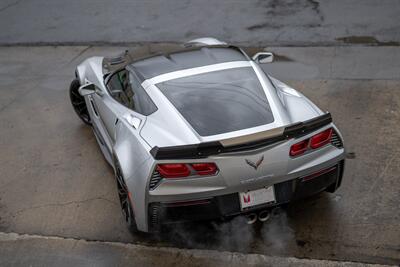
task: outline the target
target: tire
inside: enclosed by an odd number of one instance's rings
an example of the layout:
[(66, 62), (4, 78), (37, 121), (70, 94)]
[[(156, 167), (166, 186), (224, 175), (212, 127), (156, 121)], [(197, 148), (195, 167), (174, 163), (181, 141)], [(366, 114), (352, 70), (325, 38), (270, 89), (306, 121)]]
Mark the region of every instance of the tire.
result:
[(130, 232), (134, 234), (138, 233), (138, 230), (136, 224), (135, 217), (132, 206), (131, 200), (129, 196), (129, 192), (124, 179), (119, 163), (115, 163), (115, 176), (117, 184), (118, 194), (121, 207), (122, 213), (127, 225)]
[(85, 101), (84, 97), (79, 94), (79, 91), (80, 83), (78, 79), (74, 79), (71, 83), (69, 90), (70, 100), (75, 112), (78, 116), (85, 124), (90, 125), (91, 125), (91, 120)]

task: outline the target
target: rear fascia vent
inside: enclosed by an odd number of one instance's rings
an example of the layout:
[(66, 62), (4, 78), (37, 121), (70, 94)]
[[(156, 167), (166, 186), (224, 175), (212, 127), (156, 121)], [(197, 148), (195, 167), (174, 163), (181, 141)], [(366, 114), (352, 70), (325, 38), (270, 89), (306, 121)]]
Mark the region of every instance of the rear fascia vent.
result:
[(151, 190), (155, 189), (163, 178), (161, 177), (160, 173), (156, 170), (155, 169), (150, 180), (149, 187), (150, 191)]
[(335, 130), (332, 132), (331, 143), (332, 145), (338, 148), (343, 148), (343, 143), (341, 139), (338, 134), (337, 134)]

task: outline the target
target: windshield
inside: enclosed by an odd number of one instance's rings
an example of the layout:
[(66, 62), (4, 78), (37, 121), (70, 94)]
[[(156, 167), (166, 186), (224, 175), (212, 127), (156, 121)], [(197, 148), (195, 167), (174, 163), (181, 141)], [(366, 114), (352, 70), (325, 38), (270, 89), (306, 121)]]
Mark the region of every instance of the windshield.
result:
[(198, 133), (200, 136), (207, 136), (225, 133), (268, 124), (273, 122), (274, 120), (269, 104), (264, 91), (255, 73), (251, 67), (243, 67), (205, 73), (171, 80), (157, 84), (161, 91)]

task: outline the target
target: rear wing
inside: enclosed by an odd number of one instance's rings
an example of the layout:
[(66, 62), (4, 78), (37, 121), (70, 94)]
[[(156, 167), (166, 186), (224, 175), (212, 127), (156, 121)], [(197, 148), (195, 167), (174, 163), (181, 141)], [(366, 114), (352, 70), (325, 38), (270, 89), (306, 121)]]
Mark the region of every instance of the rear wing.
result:
[(197, 144), (176, 146), (160, 147), (155, 146), (150, 150), (150, 154), (157, 160), (172, 159), (192, 159), (205, 158), (209, 156), (223, 153), (234, 152), (256, 149), (257, 148), (262, 147), (293, 138), (298, 138), (314, 131), (332, 122), (331, 114), (329, 112), (322, 115), (306, 121), (292, 124), (275, 130), (275, 134), (272, 136), (265, 134), (264, 138), (262, 137), (255, 140), (245, 142), (238, 144), (232, 144), (232, 142), (227, 142), (223, 140)]

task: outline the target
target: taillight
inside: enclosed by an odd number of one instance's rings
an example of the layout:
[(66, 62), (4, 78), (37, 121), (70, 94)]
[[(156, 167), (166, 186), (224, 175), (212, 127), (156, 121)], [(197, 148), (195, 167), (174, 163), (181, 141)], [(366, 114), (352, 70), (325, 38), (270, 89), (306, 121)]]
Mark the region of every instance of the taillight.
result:
[(316, 149), (321, 147), (331, 142), (331, 140), (333, 131), (332, 127), (328, 129), (323, 131), (315, 135), (308, 139), (304, 140), (292, 145), (290, 149), (290, 156), (295, 157), (293, 156), (298, 156), (304, 153), (309, 149)]
[(176, 163), (172, 164), (157, 164), (156, 170), (162, 178), (181, 178), (198, 175), (201, 176), (214, 175), (218, 173), (218, 169), (215, 163), (193, 163), (189, 164), (181, 163)]
[(318, 148), (330, 142), (330, 141), (332, 134), (332, 128), (330, 128), (318, 134), (317, 134), (310, 138), (310, 147), (314, 149)]
[(308, 146), (308, 139), (297, 143), (291, 146), (290, 151), (290, 156), (297, 156), (302, 154), (307, 150)]
[(190, 175), (190, 171), (186, 164), (158, 164), (157, 166), (157, 170), (163, 178), (177, 178), (186, 177)]
[(198, 175), (203, 175), (201, 176), (208, 175), (212, 175), (216, 174), (218, 170), (216, 164), (214, 163), (194, 163), (196, 164), (191, 164), (192, 168), (196, 171)]

